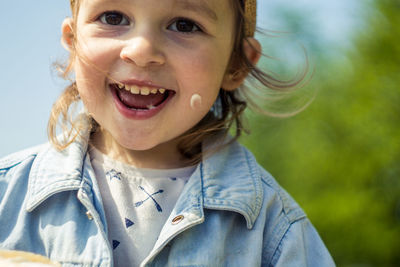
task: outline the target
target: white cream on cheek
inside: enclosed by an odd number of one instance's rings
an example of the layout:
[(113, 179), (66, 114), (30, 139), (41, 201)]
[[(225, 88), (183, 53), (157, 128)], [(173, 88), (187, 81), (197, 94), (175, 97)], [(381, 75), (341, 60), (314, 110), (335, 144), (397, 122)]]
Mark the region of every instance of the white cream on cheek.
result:
[(193, 110), (195, 110), (201, 107), (202, 103), (202, 97), (198, 94), (193, 94), (190, 100), (190, 105)]

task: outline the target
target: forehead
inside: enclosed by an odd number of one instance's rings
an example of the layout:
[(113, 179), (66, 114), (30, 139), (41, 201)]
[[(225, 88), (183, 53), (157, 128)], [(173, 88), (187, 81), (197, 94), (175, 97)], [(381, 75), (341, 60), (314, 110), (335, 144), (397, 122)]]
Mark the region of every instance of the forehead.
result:
[[(215, 6), (214, 8), (215, 1), (203, 0), (174, 0), (174, 6), (179, 6), (183, 8), (188, 10), (192, 10), (196, 12), (201, 13), (205, 15), (214, 20), (218, 20), (218, 17), (215, 11)], [(225, 1), (220, 1), (223, 2)]]
[(141, 3), (139, 2), (145, 3), (150, 5), (153, 2), (160, 5), (167, 5), (170, 9), (179, 8), (200, 13), (205, 15), (214, 20), (215, 20), (219, 17), (217, 15), (218, 11), (228, 12), (232, 10), (232, 1), (236, 0), (81, 0), (79, 1), (75, 0), (75, 2), (78, 6), (79, 9), (91, 6), (108, 5), (133, 5)]

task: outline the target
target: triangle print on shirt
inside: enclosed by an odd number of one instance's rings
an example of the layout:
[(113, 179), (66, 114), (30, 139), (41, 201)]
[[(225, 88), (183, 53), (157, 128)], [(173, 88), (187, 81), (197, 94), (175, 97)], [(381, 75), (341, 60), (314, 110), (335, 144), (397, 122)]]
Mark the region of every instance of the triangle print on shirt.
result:
[(125, 224), (126, 228), (128, 228), (134, 225), (134, 222), (127, 218), (125, 218)]
[(110, 170), (106, 173), (106, 177), (108, 177), (111, 182), (112, 179), (116, 179), (121, 180), (121, 174), (122, 176), (121, 172), (117, 172), (116, 170), (112, 169)]

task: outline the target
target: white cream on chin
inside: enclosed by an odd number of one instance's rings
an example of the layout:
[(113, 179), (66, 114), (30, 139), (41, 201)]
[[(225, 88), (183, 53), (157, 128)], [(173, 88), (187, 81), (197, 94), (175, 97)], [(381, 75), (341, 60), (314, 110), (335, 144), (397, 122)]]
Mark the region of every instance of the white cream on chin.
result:
[(193, 110), (200, 108), (202, 103), (202, 97), (198, 94), (193, 94), (190, 100), (190, 105)]

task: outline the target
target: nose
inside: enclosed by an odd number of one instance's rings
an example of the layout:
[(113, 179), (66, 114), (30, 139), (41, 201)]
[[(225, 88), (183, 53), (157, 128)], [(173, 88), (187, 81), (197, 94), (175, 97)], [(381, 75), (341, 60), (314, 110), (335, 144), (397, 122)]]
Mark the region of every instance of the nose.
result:
[(163, 65), (165, 62), (165, 57), (163, 53), (159, 48), (157, 42), (153, 40), (148, 39), (142, 36), (137, 36), (126, 41), (120, 53), (120, 58), (126, 62), (134, 64), (140, 67), (146, 67)]

